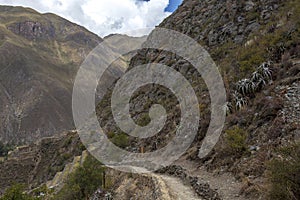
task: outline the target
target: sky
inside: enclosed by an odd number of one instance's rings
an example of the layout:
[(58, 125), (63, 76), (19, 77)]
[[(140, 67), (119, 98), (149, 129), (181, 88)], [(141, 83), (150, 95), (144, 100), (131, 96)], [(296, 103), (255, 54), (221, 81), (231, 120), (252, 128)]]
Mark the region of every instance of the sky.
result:
[(165, 11), (172, 12), (174, 12), (182, 2), (184, 0), (170, 0), (168, 5), (165, 9)]
[(153, 28), (161, 22), (165, 18), (171, 14), (181, 4), (182, 0), (0, 0), (0, 5), (9, 5), (30, 7), (42, 13), (51, 12), (63, 17), (71, 21), (83, 26), (102, 37), (114, 33), (129, 33), (134, 30), (146, 28)]

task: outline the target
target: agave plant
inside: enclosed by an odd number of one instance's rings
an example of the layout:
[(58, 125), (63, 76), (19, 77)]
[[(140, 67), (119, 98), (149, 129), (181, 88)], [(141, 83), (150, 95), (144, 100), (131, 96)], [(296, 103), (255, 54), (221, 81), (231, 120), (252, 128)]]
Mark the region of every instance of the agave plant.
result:
[(227, 115), (231, 113), (233, 113), (233, 107), (231, 102), (226, 102), (225, 109), (226, 109), (226, 113)]
[(245, 95), (247, 90), (247, 79), (243, 79), (241, 80), (237, 83), (237, 87), (236, 87), (238, 92), (243, 95)]
[(261, 79), (257, 80), (256, 85), (256, 91), (258, 91), (262, 89), (267, 83), (263, 78), (259, 78)]
[(254, 93), (256, 88), (256, 84), (252, 81), (249, 79), (247, 79), (247, 94)]
[(256, 71), (252, 73), (251, 81), (255, 83), (255, 91), (258, 91), (262, 89), (266, 84), (267, 83), (264, 77), (257, 71)]
[(233, 113), (235, 111), (239, 110), (246, 105), (247, 105), (247, 101), (245, 97), (241, 96), (243, 95), (237, 91), (235, 91), (231, 93), (231, 102), (227, 102), (226, 107), (227, 114), (228, 113)]
[(236, 110), (240, 110), (241, 109), (245, 106), (247, 105), (247, 100), (246, 99), (242, 97), (242, 98), (237, 99), (237, 101), (235, 103)]
[(254, 92), (256, 88), (256, 85), (252, 80), (248, 79), (244, 79), (240, 80), (237, 84), (237, 91), (244, 96), (246, 95)]
[(262, 75), (261, 76), (267, 80), (272, 80), (272, 73), (271, 66), (271, 62), (265, 62), (259, 66), (257, 70), (258, 73)]
[(263, 78), (261, 74), (257, 71), (256, 71), (252, 73), (251, 80), (253, 82), (257, 82), (261, 79)]
[(234, 90), (233, 94), (232, 92), (233, 101), (235, 101), (242, 96), (241, 95), (241, 94), (235, 90)]

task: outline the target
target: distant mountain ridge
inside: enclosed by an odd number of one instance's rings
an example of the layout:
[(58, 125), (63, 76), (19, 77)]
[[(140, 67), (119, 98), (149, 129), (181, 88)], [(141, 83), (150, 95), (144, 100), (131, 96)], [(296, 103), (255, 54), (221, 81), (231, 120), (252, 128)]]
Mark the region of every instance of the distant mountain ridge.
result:
[[(50, 136), (56, 133), (66, 130), (74, 129), (71, 106), (71, 97), (74, 78), (80, 65), (90, 51), (100, 43), (103, 39), (83, 28), (56, 15), (47, 13), (41, 14), (29, 8), (5, 6), (0, 6), (0, 107), (1, 111), (0, 116), (0, 141), (11, 143), (29, 143), (35, 141), (41, 137)], [(114, 70), (114, 74), (120, 73), (120, 70)]]

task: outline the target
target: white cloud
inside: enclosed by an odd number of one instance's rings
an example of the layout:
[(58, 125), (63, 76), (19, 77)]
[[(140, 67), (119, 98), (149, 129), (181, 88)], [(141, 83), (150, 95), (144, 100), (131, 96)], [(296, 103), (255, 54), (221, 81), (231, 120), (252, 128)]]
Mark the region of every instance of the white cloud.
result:
[(37, 10), (42, 13), (47, 12), (52, 12), (81, 25), (96, 33), (101, 36), (104, 36), (113, 33), (123, 33), (142, 28), (152, 28), (157, 25), (166, 17), (172, 13), (164, 12), (164, 10), (168, 4), (169, 0), (152, 0), (148, 1), (132, 0), (47, 0), (43, 1), (37, 0), (0, 0), (0, 4), (5, 5), (18, 5), (32, 8)]

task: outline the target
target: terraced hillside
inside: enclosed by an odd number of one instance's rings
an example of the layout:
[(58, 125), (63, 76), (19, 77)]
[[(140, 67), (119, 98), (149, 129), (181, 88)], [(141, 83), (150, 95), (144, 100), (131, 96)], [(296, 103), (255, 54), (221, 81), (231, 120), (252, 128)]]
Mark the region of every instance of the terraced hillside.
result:
[(56, 135), (51, 137), (41, 139), (34, 144), (29, 145), (21, 146), (10, 152), (6, 159), (0, 163), (0, 191), (1, 193), (6, 189), (12, 185), (18, 183), (25, 184), (29, 190), (33, 189), (53, 179), (56, 173), (63, 170), (65, 167), (65, 165), (73, 160), (74, 156), (78, 156), (82, 154), (82, 150), (84, 149), (76, 132), (65, 132), (60, 135)]

